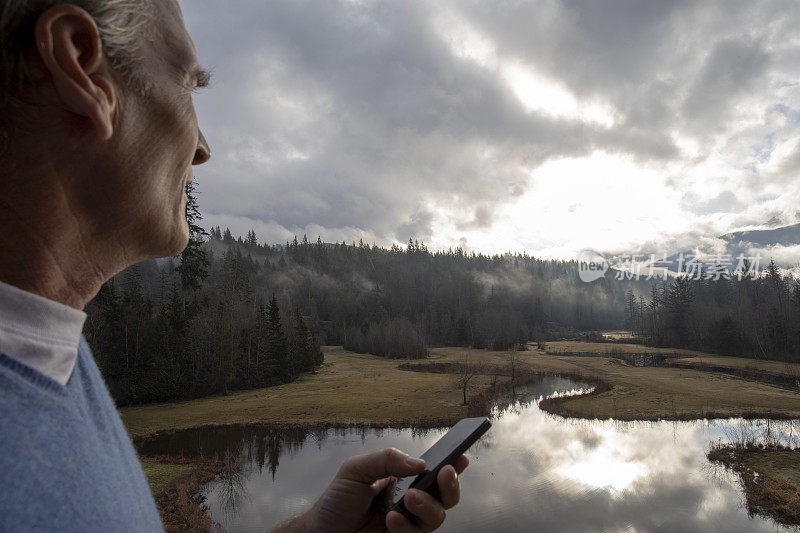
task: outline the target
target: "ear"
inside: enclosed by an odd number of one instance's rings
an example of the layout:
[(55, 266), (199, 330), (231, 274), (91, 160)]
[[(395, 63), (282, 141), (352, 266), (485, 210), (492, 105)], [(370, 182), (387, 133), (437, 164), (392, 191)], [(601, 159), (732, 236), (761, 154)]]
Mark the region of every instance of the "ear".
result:
[(60, 4), (45, 11), (37, 20), (35, 32), (37, 50), (65, 108), (71, 112), (89, 118), (100, 140), (108, 140), (113, 134), (113, 118), (116, 101), (116, 88), (108, 63), (104, 58), (102, 42), (95, 20), (84, 10), (71, 4)]

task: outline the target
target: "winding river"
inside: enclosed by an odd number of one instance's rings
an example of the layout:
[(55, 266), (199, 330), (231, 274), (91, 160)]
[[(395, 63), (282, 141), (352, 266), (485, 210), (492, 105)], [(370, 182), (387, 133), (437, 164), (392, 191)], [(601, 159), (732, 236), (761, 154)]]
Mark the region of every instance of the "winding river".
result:
[[(458, 507), (450, 511), (442, 531), (563, 532), (713, 532), (791, 531), (765, 518), (748, 516), (737, 476), (705, 458), (710, 443), (745, 432), (776, 439), (793, 446), (800, 446), (800, 422), (724, 420), (680, 422), (626, 422), (565, 419), (539, 410), (538, 399), (556, 394), (577, 394), (589, 386), (563, 378), (543, 376), (498, 401), (493, 411), (494, 426), (468, 453), (472, 465), (462, 475), (462, 500)], [(228, 464), (225, 472), (202, 489), (212, 518), (228, 532), (260, 531), (306, 509), (328, 484), (342, 462), (352, 455), (391, 446), (419, 455), (442, 435), (445, 430), (395, 429), (361, 429), (277, 430), (259, 427), (188, 430), (149, 441), (141, 451), (145, 454), (177, 454), (222, 458)]]

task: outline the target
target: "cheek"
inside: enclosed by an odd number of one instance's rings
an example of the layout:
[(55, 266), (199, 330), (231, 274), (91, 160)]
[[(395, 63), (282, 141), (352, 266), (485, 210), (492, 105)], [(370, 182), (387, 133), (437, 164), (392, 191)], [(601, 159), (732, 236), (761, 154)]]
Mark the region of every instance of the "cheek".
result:
[(190, 165), (194, 156), (197, 140), (197, 123), (191, 97), (182, 96), (164, 100), (159, 102), (154, 101), (150, 109), (149, 131), (145, 135), (148, 139), (148, 149), (153, 153), (159, 153), (166, 164), (181, 164)]
[(190, 93), (179, 105), (176, 115), (176, 138), (180, 138), (185, 147), (185, 152), (187, 155), (189, 165), (194, 157), (194, 153), (197, 147), (198, 133), (198, 128), (196, 114)]

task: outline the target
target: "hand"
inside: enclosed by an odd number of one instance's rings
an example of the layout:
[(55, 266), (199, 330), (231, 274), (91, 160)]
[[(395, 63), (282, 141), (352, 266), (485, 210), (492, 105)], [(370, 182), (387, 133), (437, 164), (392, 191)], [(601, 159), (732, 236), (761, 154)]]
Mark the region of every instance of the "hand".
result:
[(425, 492), (410, 488), (405, 495), (405, 507), (416, 517), (413, 522), (399, 513), (393, 511), (385, 515), (371, 511), (370, 506), (374, 497), (396, 480), (395, 476), (400, 477), (419, 474), (425, 470), (425, 462), (411, 457), (396, 449), (391, 448), (380, 451), (352, 457), (343, 464), (333, 481), (315, 504), (303, 517), (304, 526), (310, 531), (333, 532), (373, 531), (384, 532), (426, 532), (435, 530), (444, 522), (445, 510), (458, 504), (460, 493), (458, 475), (468, 466), (469, 460), (463, 455), (452, 465), (441, 469), (437, 478), (439, 499)]

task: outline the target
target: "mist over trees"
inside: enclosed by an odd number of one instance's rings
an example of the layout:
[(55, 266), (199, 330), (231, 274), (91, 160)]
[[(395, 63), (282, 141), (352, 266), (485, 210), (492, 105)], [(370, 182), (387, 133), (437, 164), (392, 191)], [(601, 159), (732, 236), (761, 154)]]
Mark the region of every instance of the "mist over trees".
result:
[(433, 252), (414, 240), (387, 248), (364, 244), (310, 242), (305, 236), (280, 245), (260, 244), (253, 229), (243, 238), (219, 227), (203, 230), (193, 186), (187, 186), (186, 216), (190, 231), (189, 245), (179, 257), (147, 261), (130, 267), (108, 281), (88, 305), (85, 333), (117, 405), (181, 399), (286, 383), (323, 364), (322, 344), (341, 345), (350, 350), (387, 357), (424, 358), (430, 346), (459, 346), (505, 350), (523, 349), (527, 342), (562, 338), (582, 331), (631, 327), (645, 342), (763, 358), (795, 359), (800, 350), (800, 285), (771, 262), (764, 276), (700, 281), (681, 277), (668, 281), (603, 277), (591, 283), (581, 283), (576, 261), (540, 260), (524, 254), (483, 255), (456, 249)]
[(110, 279), (87, 308), (88, 318), (86, 332), (115, 399), (120, 405), (191, 397), (287, 382), (322, 363), (320, 344), (342, 345), (351, 350), (390, 357), (423, 358), (433, 345), (468, 346), (501, 350), (516, 348), (530, 340), (553, 338), (579, 330), (617, 328), (624, 324), (625, 289), (635, 285), (632, 281), (599, 280), (590, 284), (580, 282), (575, 262), (539, 260), (525, 255), (486, 256), (466, 253), (459, 249), (431, 253), (424, 245), (410, 241), (407, 247), (384, 248), (363, 244), (310, 242), (305, 237), (280, 245), (260, 245), (253, 230), (243, 239), (217, 227), (211, 229), (207, 239), (195, 238), (180, 258), (143, 262)]
[(690, 348), (734, 356), (791, 361), (800, 361), (800, 283), (790, 275), (784, 276), (774, 262), (770, 262), (761, 276), (755, 276), (751, 269), (748, 274), (716, 279), (696, 279), (689, 277), (680, 277), (653, 285), (649, 299), (639, 298), (630, 293), (626, 297), (626, 313), (628, 324), (642, 340), (653, 345)]
[(251, 231), (247, 240), (234, 239), (228, 230), (213, 228), (207, 245), (215, 258), (205, 291), (233, 290), (243, 299), (248, 292), (276, 293), (280, 299), (300, 308), (324, 343), (389, 356), (422, 357), (427, 346), (467, 346), (505, 350), (533, 339), (559, 337), (576, 331), (619, 328), (625, 324), (625, 291), (632, 288), (637, 294), (649, 292), (649, 281), (602, 279), (589, 284), (579, 281), (577, 262), (541, 260), (522, 254), (494, 255), (469, 254), (460, 249), (432, 252), (423, 245), (409, 240), (408, 246), (379, 247), (362, 243), (324, 243), (318, 238), (313, 242), (304, 237), (279, 245), (260, 245)]

